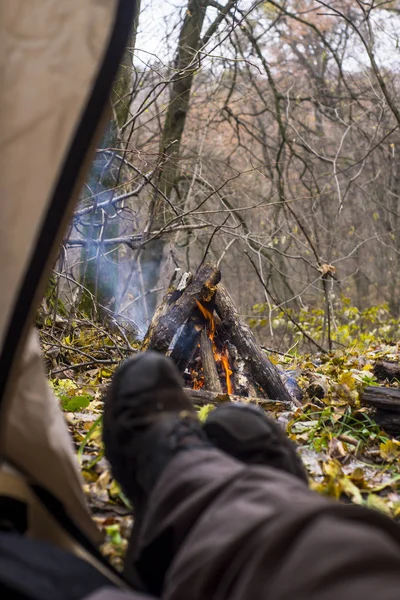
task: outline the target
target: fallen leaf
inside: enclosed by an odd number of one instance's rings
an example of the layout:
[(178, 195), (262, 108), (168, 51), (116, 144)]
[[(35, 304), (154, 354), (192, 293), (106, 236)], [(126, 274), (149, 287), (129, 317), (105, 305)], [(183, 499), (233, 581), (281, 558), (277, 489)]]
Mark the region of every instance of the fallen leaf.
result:
[(384, 443), (380, 444), (380, 454), (383, 459), (388, 462), (391, 463), (398, 459), (400, 456), (400, 443), (393, 440), (388, 440)]
[(384, 499), (381, 497), (375, 494), (369, 494), (367, 499), (367, 503), (366, 504), (368, 508), (374, 509), (384, 513), (385, 514), (391, 516), (391, 512)]

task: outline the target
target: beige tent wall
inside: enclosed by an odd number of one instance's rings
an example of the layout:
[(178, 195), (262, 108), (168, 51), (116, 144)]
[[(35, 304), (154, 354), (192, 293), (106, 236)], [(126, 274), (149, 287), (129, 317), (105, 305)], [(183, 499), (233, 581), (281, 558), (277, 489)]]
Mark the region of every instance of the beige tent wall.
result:
[(78, 190), (77, 185), (96, 135), (100, 135), (99, 124), (105, 110), (114, 77), (128, 37), (135, 0), (0, 0), (0, 401), (0, 447), (3, 464), (11, 464), (30, 482), (40, 485), (54, 495), (83, 533), (97, 543), (98, 535), (85, 505), (79, 472), (67, 428), (56, 401), (47, 385), (37, 336), (32, 332), (25, 338), (36, 308), (40, 286), (48, 276), (66, 220), (73, 209)]

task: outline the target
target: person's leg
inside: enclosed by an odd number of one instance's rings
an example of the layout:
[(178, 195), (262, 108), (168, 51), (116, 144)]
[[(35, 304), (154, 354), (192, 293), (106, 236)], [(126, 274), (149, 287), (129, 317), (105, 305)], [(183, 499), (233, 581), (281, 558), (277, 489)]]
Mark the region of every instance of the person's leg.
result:
[(211, 447), (207, 441), (188, 400), (184, 398), (177, 372), (165, 358), (151, 354), (133, 360), (117, 372), (105, 406), (104, 433), (106, 454), (120, 483), (139, 511), (139, 522), (134, 533), (134, 544), (128, 559), (138, 572), (148, 592), (167, 600), (212, 598), (234, 600), (263, 597), (279, 600), (290, 597), (326, 600), (337, 597), (355, 600), (373, 595), (386, 600), (397, 597), (400, 584), (400, 529), (390, 520), (376, 513), (331, 502), (308, 490), (303, 480), (284, 473), (276, 468), (246, 465)]
[(198, 449), (192, 452), (182, 452), (173, 459), (161, 476), (151, 496), (137, 548), (138, 554), (135, 566), (150, 586), (165, 573), (165, 579), (157, 593), (165, 600), (213, 600), (251, 600), (261, 598), (276, 600), (363, 600), (370, 598), (398, 600), (400, 587), (400, 529), (394, 522), (379, 513), (330, 501), (307, 489), (301, 480), (272, 468), (243, 465), (218, 451)]

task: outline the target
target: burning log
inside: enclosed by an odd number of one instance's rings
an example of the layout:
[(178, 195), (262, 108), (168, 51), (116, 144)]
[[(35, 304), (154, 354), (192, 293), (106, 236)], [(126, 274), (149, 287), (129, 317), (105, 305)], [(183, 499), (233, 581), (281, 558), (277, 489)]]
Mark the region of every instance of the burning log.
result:
[(238, 353), (236, 346), (228, 342), (227, 344), (231, 358), (232, 369), (233, 373), (234, 390), (237, 395), (245, 397), (254, 397), (263, 396), (256, 388), (256, 387), (251, 380), (246, 370), (245, 362)]
[(153, 317), (143, 342), (142, 347), (142, 351), (152, 349), (156, 342), (158, 325), (162, 317), (166, 315), (171, 305), (180, 297), (192, 278), (192, 273), (183, 273), (181, 269), (175, 269), (174, 273), (171, 279), (166, 293), (162, 301), (158, 307)]
[[(233, 391), (231, 379), (232, 372), (230, 368), (229, 352), (226, 348), (221, 353), (218, 349), (215, 342), (216, 324), (211, 310), (207, 307), (203, 305), (198, 301), (196, 301), (197, 307), (207, 321), (209, 329), (208, 337), (211, 342), (211, 358), (208, 353), (207, 359), (211, 362), (211, 360), (215, 363), (221, 363), (225, 372), (226, 390), (229, 395)], [(208, 373), (210, 377), (218, 377), (219, 385), (215, 382), (216, 386), (221, 387), (217, 370), (215, 365), (215, 373), (213, 373), (213, 368), (210, 363), (208, 366)], [(207, 340), (205, 342), (206, 348), (208, 345)], [(206, 375), (205, 368), (204, 371)]]
[(259, 384), (270, 398), (276, 401), (281, 401), (289, 403), (293, 401), (296, 405), (300, 405), (299, 401), (292, 398), (281, 379), (277, 370), (257, 343), (253, 334), (248, 325), (243, 322), (230, 296), (222, 284), (219, 283), (216, 294), (216, 310), (224, 324), (224, 326), (229, 332), (231, 340), (244, 360), (255, 382)]
[(213, 351), (213, 343), (206, 331), (204, 328), (201, 333), (200, 342), (200, 348), (202, 367), (203, 365), (205, 389), (213, 392), (222, 393), (222, 386), (219, 377)]
[(142, 349), (150, 349), (165, 353), (167, 352), (174, 336), (191, 314), (197, 306), (196, 301), (204, 303), (209, 302), (215, 293), (215, 287), (220, 280), (221, 276), (220, 271), (215, 267), (209, 264), (204, 264), (196, 275), (190, 282), (182, 294), (174, 301), (172, 299), (166, 305), (166, 310), (162, 310), (160, 315), (155, 322), (150, 336), (146, 335), (146, 339)]
[[(215, 401), (222, 396), (242, 401), (244, 397), (254, 397), (265, 394), (276, 401), (298, 406), (300, 402), (291, 396), (281, 379), (278, 371), (258, 345), (249, 327), (242, 321), (232, 300), (224, 288), (219, 283), (221, 275), (215, 266), (204, 264), (194, 276), (176, 272), (160, 306), (157, 310), (144, 340), (143, 350), (152, 349), (170, 355), (177, 365), (187, 384), (193, 386), (193, 392), (215, 394), (208, 401)], [(220, 316), (214, 315), (214, 310)]]
[(191, 316), (184, 325), (181, 332), (176, 341), (170, 355), (181, 372), (185, 371), (189, 364), (193, 359), (198, 342), (201, 333), (202, 327), (198, 325), (195, 316)]

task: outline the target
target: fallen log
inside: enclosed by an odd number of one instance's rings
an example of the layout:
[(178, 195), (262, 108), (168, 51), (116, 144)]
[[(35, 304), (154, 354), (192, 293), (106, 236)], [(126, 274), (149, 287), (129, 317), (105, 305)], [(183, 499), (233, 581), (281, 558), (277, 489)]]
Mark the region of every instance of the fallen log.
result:
[(400, 413), (391, 411), (377, 409), (375, 416), (375, 419), (379, 426), (386, 432), (390, 435), (395, 436), (395, 437), (400, 436)]
[(163, 310), (161, 315), (157, 319), (152, 329), (151, 339), (147, 343), (144, 349), (151, 349), (165, 354), (168, 350), (174, 336), (178, 330), (185, 322), (197, 306), (197, 301), (204, 303), (209, 302), (215, 293), (216, 287), (221, 277), (220, 271), (215, 266), (208, 264), (204, 264), (196, 275), (189, 283), (184, 291), (176, 301), (168, 303), (167, 310)]
[[(209, 404), (218, 405), (225, 402), (231, 402), (252, 403), (268, 411), (273, 411), (277, 407), (276, 402), (272, 400), (254, 397), (246, 397), (235, 395), (222, 394), (201, 389), (202, 390), (196, 390), (189, 388), (185, 388), (186, 393), (193, 403), (195, 405), (202, 406)], [(294, 410), (294, 403), (291, 399), (290, 402), (282, 401), (282, 405), (289, 410)]]
[(374, 365), (373, 372), (376, 377), (382, 381), (386, 380), (390, 382), (396, 380), (400, 381), (400, 365), (397, 363), (386, 361), (379, 361)]
[(219, 284), (216, 292), (215, 303), (216, 310), (224, 325), (224, 327), (229, 333), (230, 339), (244, 360), (249, 371), (254, 381), (262, 387), (269, 398), (273, 400), (288, 403), (292, 402), (298, 406), (302, 405), (299, 401), (291, 397), (276, 369), (258, 344), (252, 332), (247, 324), (243, 322), (232, 299), (222, 284)]
[(384, 410), (389, 410), (393, 412), (400, 413), (400, 389), (374, 386), (367, 386), (365, 389), (360, 398), (360, 402), (363, 404)]

